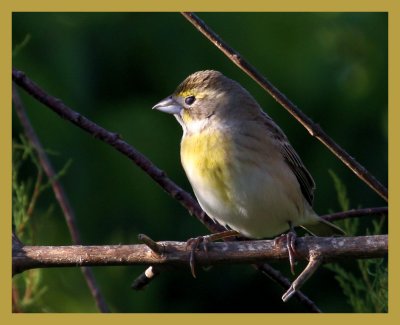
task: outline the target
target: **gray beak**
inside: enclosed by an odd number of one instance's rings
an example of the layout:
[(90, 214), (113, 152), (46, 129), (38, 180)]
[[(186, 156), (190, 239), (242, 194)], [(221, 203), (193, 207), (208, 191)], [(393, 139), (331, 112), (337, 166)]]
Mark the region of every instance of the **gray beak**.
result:
[(172, 96), (169, 96), (158, 103), (152, 108), (169, 114), (180, 114), (181, 110), (182, 110), (182, 106), (173, 99)]

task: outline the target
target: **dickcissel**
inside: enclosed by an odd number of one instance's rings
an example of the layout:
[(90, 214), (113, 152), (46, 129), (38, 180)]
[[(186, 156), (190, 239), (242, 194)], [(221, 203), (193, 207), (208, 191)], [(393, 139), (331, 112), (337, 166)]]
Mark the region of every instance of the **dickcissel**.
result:
[(256, 239), (275, 237), (298, 225), (305, 228), (312, 234), (322, 235), (341, 234), (343, 230), (319, 217), (312, 208), (315, 185), (312, 177), (280, 128), (261, 108), (254, 98), (238, 83), (228, 78), (218, 71), (208, 70), (193, 73), (178, 86), (174, 93), (154, 106), (154, 109), (174, 115), (184, 130), (180, 148), (181, 162), (199, 203), (202, 208), (214, 221), (235, 231), (245, 237)]

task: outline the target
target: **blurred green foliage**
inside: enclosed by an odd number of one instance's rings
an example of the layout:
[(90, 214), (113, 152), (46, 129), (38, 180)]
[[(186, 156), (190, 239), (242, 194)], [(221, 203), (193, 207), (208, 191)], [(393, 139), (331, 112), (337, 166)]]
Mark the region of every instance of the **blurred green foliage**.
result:
[[(388, 261), (386, 257), (379, 259), (360, 259), (350, 265), (353, 269), (346, 268), (338, 263), (333, 263), (325, 264), (326, 268), (336, 273), (335, 277), (342, 289), (346, 297), (348, 302), (352, 307), (354, 312), (363, 313), (378, 312), (376, 313), (388, 312)], [(350, 204), (346, 186), (333, 171), (329, 171), (334, 183), (337, 193), (338, 203), (343, 211), (349, 210)], [(339, 224), (348, 236), (357, 235), (360, 224), (360, 219), (356, 218), (350, 218), (339, 221)], [(366, 235), (373, 235), (380, 234), (385, 232), (384, 226), (386, 222), (386, 216), (379, 219), (374, 219), (371, 226), (366, 231)]]
[[(69, 106), (106, 128), (117, 133), (147, 156), (185, 190), (192, 191), (179, 163), (180, 127), (171, 116), (150, 110), (154, 104), (171, 93), (188, 74), (201, 69), (216, 69), (239, 82), (252, 93), (262, 106), (283, 129), (315, 178), (317, 185), (315, 209), (321, 214), (339, 210), (335, 188), (327, 170), (333, 170), (346, 185), (350, 202), (357, 204), (349, 208), (379, 206), (386, 204), (317, 141), (255, 83), (229, 61), (178, 13), (21, 13), (13, 13), (13, 66), (23, 71), (51, 94), (61, 99)], [(388, 19), (386, 13), (200, 13), (200, 17), (226, 41), (235, 48), (352, 155), (385, 184), (387, 184), (387, 135)], [(205, 228), (192, 217), (145, 174), (119, 153), (63, 120), (21, 91), (22, 96), (33, 124), (44, 146), (59, 153), (51, 158), (57, 170), (61, 170), (68, 160), (72, 159), (72, 164), (62, 180), (76, 214), (85, 244), (101, 244), (134, 243), (138, 233), (144, 233), (156, 240), (183, 240), (206, 233)], [(133, 292), (129, 287), (132, 280), (145, 269), (139, 267), (103, 267), (93, 270), (107, 301), (114, 312), (305, 312), (304, 307), (294, 300), (284, 304), (280, 299), (283, 289), (248, 266), (220, 266), (198, 274), (198, 279), (192, 279), (188, 268), (164, 273), (143, 292)], [(96, 312), (95, 304), (78, 269), (43, 269), (41, 280), (47, 289), (40, 299), (49, 312)], [(52, 245), (70, 244), (70, 238), (61, 213), (50, 190), (41, 195), (35, 210), (35, 244)], [(353, 312), (332, 272), (323, 268), (304, 286), (304, 291), (326, 312)], [(16, 140), (22, 131), (15, 115), (13, 121), (13, 136)], [(273, 263), (290, 277), (287, 262)], [(35, 168), (24, 171), (26, 179), (35, 180)], [(362, 219), (359, 229), (361, 235), (372, 222)], [(56, 207), (49, 216), (47, 212), (52, 204)]]
[[(34, 150), (27, 140), (21, 136), (17, 142), (13, 142), (12, 153), (13, 162), (12, 185), (12, 203), (13, 207), (12, 218), (13, 231), (19, 240), (28, 245), (35, 242), (36, 228), (37, 217), (34, 217), (36, 204), (40, 196), (51, 182), (44, 182), (43, 169)], [(32, 269), (16, 277), (13, 282), (13, 288), (12, 292), (14, 312), (34, 312), (45, 311), (46, 309), (41, 298), (46, 291), (46, 287), (42, 284), (42, 269)], [(33, 177), (26, 176), (27, 170), (29, 174), (35, 174), (35, 181), (33, 182)]]

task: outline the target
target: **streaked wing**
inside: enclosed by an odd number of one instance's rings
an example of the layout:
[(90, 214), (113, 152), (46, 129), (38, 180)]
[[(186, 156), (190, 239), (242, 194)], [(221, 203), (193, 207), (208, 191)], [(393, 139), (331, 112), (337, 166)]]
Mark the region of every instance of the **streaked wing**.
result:
[(312, 207), (314, 195), (315, 183), (312, 177), (302, 162), (300, 158), (291, 145), (287, 142), (284, 142), (282, 148), (282, 153), (286, 161), (292, 170), (298, 180), (299, 181), (302, 193)]
[(268, 115), (263, 112), (264, 123), (268, 126), (270, 130), (273, 130), (271, 135), (279, 142), (279, 148), (285, 160), (293, 172), (299, 182), (302, 193), (310, 205), (312, 206), (314, 195), (315, 183), (311, 175), (306, 168), (298, 155), (294, 149), (289, 142), (287, 138), (283, 132), (272, 120)]

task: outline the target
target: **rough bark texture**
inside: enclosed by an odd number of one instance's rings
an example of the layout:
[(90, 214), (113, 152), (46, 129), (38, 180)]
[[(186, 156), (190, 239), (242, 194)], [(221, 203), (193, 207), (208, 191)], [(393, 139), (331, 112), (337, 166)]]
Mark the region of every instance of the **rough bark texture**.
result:
[[(31, 268), (58, 267), (124, 265), (188, 265), (190, 251), (185, 242), (157, 242), (163, 253), (159, 255), (144, 244), (132, 245), (82, 246), (23, 246), (16, 242), (13, 246), (13, 270), (15, 274)], [(312, 255), (319, 255), (326, 261), (350, 258), (373, 258), (386, 257), (388, 250), (388, 235), (377, 235), (375, 236), (321, 238), (323, 237), (303, 237), (297, 239), (297, 259), (306, 260)], [(288, 255), (286, 245), (276, 245), (272, 239), (263, 241), (221, 242), (208, 244), (208, 254), (201, 249), (196, 255), (196, 262), (200, 265), (211, 265), (225, 263), (260, 263), (268, 260), (287, 259)]]

